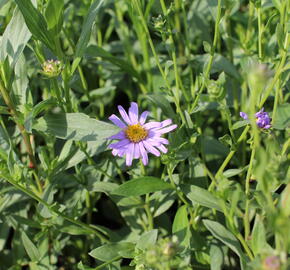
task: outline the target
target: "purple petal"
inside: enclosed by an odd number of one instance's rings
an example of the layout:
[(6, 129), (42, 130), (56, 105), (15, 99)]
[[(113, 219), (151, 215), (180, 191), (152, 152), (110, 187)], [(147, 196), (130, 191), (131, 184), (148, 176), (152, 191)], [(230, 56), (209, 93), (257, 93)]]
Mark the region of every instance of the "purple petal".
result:
[(248, 120), (248, 115), (246, 113), (242, 112), (240, 112), (240, 115), (243, 119)]
[(131, 121), (132, 124), (137, 124), (138, 122), (138, 107), (137, 103), (133, 102), (132, 102), (130, 107), (129, 110), (129, 117)]
[(164, 127), (169, 125), (173, 122), (172, 121), (171, 119), (167, 119), (161, 122), (163, 128)]
[(269, 125), (264, 126), (264, 129), (268, 129), (271, 128), (271, 124), (267, 124)]
[(108, 138), (110, 139), (117, 139), (121, 140), (126, 139), (126, 136), (124, 131), (123, 130), (121, 131), (120, 132), (116, 134), (111, 136), (111, 137)]
[(136, 144), (132, 143), (131, 143), (128, 148), (126, 154), (126, 164), (127, 166), (131, 166), (132, 165), (132, 161), (134, 156), (134, 145)]
[(160, 144), (162, 145), (156, 147), (162, 152), (165, 153), (167, 153), (168, 150), (164, 145)]
[(137, 159), (141, 158), (140, 157), (140, 149), (139, 144), (135, 144), (134, 154), (134, 158)]
[(121, 115), (124, 120), (128, 125), (132, 125), (132, 124), (128, 116), (128, 115), (124, 109), (120, 104), (118, 107), (118, 109)]
[(113, 149), (112, 152), (112, 153), (115, 157), (118, 153), (118, 149)]
[(146, 166), (148, 163), (148, 157), (147, 152), (144, 147), (143, 142), (139, 142), (138, 146), (139, 144), (140, 153), (142, 157), (142, 163)]
[(131, 143), (128, 139), (125, 139), (120, 141), (116, 143), (114, 143), (109, 145), (110, 148), (116, 148), (116, 149), (125, 147), (126, 146)]
[(154, 137), (153, 139), (157, 141), (162, 144), (167, 144), (165, 145), (169, 144), (169, 141), (167, 139), (160, 137)]
[(257, 117), (259, 117), (264, 114), (264, 108), (263, 108), (254, 115)]
[(169, 132), (177, 128), (177, 125), (171, 125), (171, 126), (157, 130), (156, 133), (157, 134), (164, 134)]
[(142, 126), (146, 129), (157, 128), (163, 127), (162, 126), (161, 122), (149, 122), (145, 124)]
[(147, 141), (143, 141), (143, 143), (147, 151), (151, 153), (156, 156), (160, 156), (160, 152), (149, 143)]
[(114, 149), (113, 148), (112, 153), (114, 156), (119, 155), (117, 156), (122, 157), (124, 155), (125, 149)]
[(120, 120), (119, 116), (118, 118), (115, 114), (112, 114), (109, 118), (110, 122), (111, 121), (117, 126), (121, 128), (125, 128), (127, 126)]
[(142, 126), (144, 124), (146, 120), (148, 115), (149, 115), (149, 111), (144, 111), (140, 116), (140, 117), (139, 121)]
[(146, 141), (147, 142), (151, 145), (154, 146), (158, 146), (162, 144), (157, 140), (153, 138), (147, 138)]

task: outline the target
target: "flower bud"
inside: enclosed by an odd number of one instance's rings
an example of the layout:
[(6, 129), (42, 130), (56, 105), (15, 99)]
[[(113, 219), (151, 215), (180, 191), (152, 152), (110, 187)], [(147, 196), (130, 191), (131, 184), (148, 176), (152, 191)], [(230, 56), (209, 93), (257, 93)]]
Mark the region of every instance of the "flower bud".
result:
[(207, 87), (208, 93), (211, 99), (219, 101), (223, 99), (224, 98), (226, 93), (225, 90), (224, 86), (225, 82), (225, 74), (223, 73), (221, 73), (218, 79), (219, 80), (208, 80), (207, 83)]
[(263, 270), (280, 270), (280, 266), (281, 266), (279, 257), (277, 256), (271, 255), (267, 257), (263, 260)]
[(41, 73), (50, 78), (55, 77), (57, 77), (61, 72), (63, 67), (62, 66), (60, 61), (56, 60), (46, 60), (42, 65), (42, 71)]

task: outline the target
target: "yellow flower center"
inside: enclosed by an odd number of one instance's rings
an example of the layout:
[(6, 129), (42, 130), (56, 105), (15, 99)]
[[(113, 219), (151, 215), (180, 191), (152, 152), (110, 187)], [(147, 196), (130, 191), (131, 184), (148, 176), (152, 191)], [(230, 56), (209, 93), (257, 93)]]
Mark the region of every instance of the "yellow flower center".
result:
[(147, 137), (148, 133), (146, 129), (144, 128), (138, 123), (139, 124), (129, 125), (125, 131), (125, 133), (127, 137), (130, 141), (135, 143), (139, 142)]

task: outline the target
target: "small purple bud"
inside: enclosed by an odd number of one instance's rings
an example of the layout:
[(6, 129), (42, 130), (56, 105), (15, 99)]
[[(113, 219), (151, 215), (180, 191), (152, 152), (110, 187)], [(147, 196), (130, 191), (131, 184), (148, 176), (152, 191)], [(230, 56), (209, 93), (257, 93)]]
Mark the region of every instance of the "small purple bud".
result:
[(240, 115), (243, 119), (248, 120), (248, 115), (246, 113), (242, 112), (240, 112)]

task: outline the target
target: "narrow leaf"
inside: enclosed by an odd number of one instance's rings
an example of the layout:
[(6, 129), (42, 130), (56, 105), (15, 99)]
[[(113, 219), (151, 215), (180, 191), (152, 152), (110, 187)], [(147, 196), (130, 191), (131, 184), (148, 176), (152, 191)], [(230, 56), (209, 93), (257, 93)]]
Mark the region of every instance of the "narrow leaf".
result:
[(242, 250), (239, 242), (233, 234), (224, 227), (224, 226), (217, 222), (209, 220), (203, 220), (203, 222), (205, 226), (213, 235), (215, 237), (222, 242), (238, 255), (240, 258), (242, 268), (244, 268), (244, 266), (247, 261), (247, 259)]
[(146, 177), (137, 178), (129, 181), (121, 185), (111, 193), (111, 194), (123, 196), (138, 196), (153, 192), (164, 190), (173, 189), (171, 185), (158, 178), (146, 176)]
[(49, 0), (45, 12), (45, 16), (47, 23), (48, 27), (48, 31), (49, 30), (53, 29), (55, 34), (59, 34), (59, 33), (61, 29), (63, 18), (62, 19), (63, 14), (64, 0), (59, 0), (57, 1), (53, 0)]
[(127, 251), (133, 251), (135, 247), (136, 246), (132, 243), (128, 242), (119, 242), (117, 243), (112, 243), (104, 245), (93, 250), (89, 253), (89, 255), (98, 260), (106, 262), (106, 261), (110, 261), (116, 258), (121, 257), (120, 253)]
[(87, 47), (90, 37), (93, 25), (94, 25), (95, 21), (95, 19), (98, 13), (104, 2), (104, 0), (95, 0), (90, 7), (85, 20), (82, 27), (82, 31), (79, 39), (77, 43), (75, 55), (75, 59), (72, 65), (72, 74), (78, 65)]
[(23, 233), (22, 231), (21, 237), (24, 247), (27, 253), (31, 260), (35, 262), (39, 261), (40, 258), (40, 254), (38, 249), (29, 238), (24, 231)]
[(15, 0), (15, 1), (23, 16), (27, 26), (30, 31), (35, 38), (41, 41), (48, 47), (53, 50), (54, 48), (53, 38), (52, 37), (48, 31), (46, 22), (41, 13), (35, 8), (31, 2), (31, 0)]
[(223, 212), (221, 207), (220, 207), (218, 199), (215, 197), (208, 191), (204, 189), (197, 186), (195, 186), (183, 185), (182, 188), (183, 191), (187, 197), (188, 198), (195, 204), (197, 203), (201, 205), (206, 207), (215, 209), (221, 212)]

